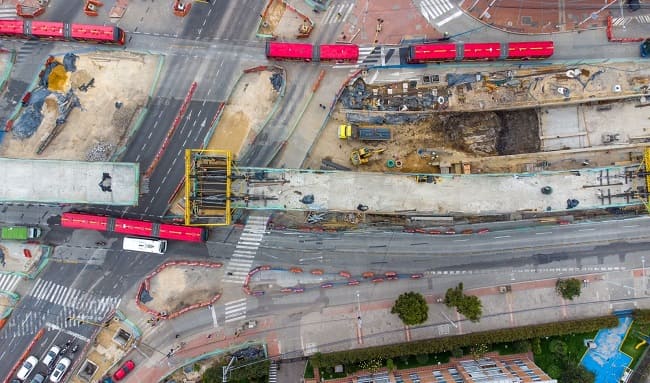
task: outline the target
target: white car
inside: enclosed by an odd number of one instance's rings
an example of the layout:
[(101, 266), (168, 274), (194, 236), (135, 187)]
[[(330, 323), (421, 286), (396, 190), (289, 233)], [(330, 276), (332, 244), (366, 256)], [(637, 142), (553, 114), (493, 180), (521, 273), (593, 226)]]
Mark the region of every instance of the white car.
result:
[(27, 379), (27, 378), (33, 370), (36, 365), (37, 365), (38, 361), (38, 359), (34, 356), (29, 356), (25, 362), (23, 363), (16, 376), (18, 379), (23, 380)]
[(52, 373), (49, 378), (50, 382), (55, 383), (56, 383), (60, 382), (62, 378), (65, 374), (71, 363), (71, 359), (65, 357), (60, 359)]
[(42, 360), (42, 363), (46, 365), (48, 367), (55, 361), (61, 349), (57, 346), (55, 345), (50, 348), (50, 349)]

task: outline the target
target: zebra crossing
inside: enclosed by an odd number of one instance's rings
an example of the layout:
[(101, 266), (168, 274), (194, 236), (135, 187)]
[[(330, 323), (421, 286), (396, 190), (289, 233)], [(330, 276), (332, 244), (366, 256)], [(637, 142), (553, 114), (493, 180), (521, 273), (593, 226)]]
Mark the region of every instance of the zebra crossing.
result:
[(224, 308), (225, 306), (225, 323), (228, 323), (241, 320), (245, 318), (246, 316), (247, 303), (245, 298), (240, 299), (225, 303)]
[(85, 291), (74, 289), (41, 279), (39, 279), (32, 289), (29, 295), (38, 300), (61, 306), (71, 314), (70, 316), (82, 319), (101, 320), (114, 308), (118, 306), (121, 300), (121, 297), (111, 297), (107, 296), (101, 297), (96, 296)]
[(15, 288), (19, 282), (21, 278), (20, 276), (12, 274), (6, 274), (2, 273), (1, 275), (0, 273), (0, 291), (4, 291), (13, 292)]
[(14, 19), (18, 18), (17, 15), (15, 6), (13, 7), (6, 7), (0, 8), (0, 19)]
[(57, 330), (81, 325), (85, 321), (103, 321), (109, 312), (120, 304), (121, 298), (108, 296), (100, 297), (81, 290), (74, 289), (41, 279), (39, 279), (28, 294), (22, 300), (21, 310), (15, 310), (0, 337), (2, 339), (36, 334), (42, 326)]
[(278, 372), (277, 364), (273, 361), (272, 361), (269, 367), (268, 383), (277, 383), (277, 370)]
[(430, 24), (436, 24), (439, 28), (456, 18), (462, 15), (462, 11), (455, 6), (450, 0), (415, 0), (421, 13)]
[(254, 216), (249, 217), (238, 242), (232, 256), (225, 269), (226, 275), (223, 280), (225, 282), (241, 284), (245, 281), (247, 275), (251, 268), (256, 254), (266, 230), (268, 217)]
[(372, 66), (383, 66), (382, 53), (382, 46), (367, 46), (363, 47), (359, 47), (359, 57), (356, 64), (337, 64), (333, 66), (333, 68), (346, 69), (354, 69), (358, 68), (362, 65), (369, 67)]
[(612, 25), (615, 26), (625, 26), (633, 22), (633, 21), (639, 24), (650, 24), (650, 15), (638, 15), (640, 16), (627, 17), (613, 18), (612, 21)]
[(353, 10), (355, 3), (353, 2), (345, 2), (331, 5), (328, 9), (321, 22), (323, 24), (333, 24), (345, 22), (345, 21)]

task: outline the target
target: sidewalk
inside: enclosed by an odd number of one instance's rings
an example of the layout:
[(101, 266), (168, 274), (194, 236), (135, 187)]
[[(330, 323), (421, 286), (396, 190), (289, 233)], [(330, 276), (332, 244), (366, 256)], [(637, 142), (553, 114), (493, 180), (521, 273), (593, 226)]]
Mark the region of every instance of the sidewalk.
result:
[[(154, 353), (145, 364), (139, 366), (129, 378), (131, 382), (141, 381), (156, 382), (175, 369), (206, 353), (213, 355), (225, 352), (228, 348), (240, 346), (248, 342), (266, 343), (270, 358), (290, 357), (357, 348), (473, 332), (604, 315), (616, 310), (650, 307), (644, 277), (644, 270), (637, 269), (617, 272), (579, 276), (584, 282), (581, 296), (572, 301), (565, 301), (555, 293), (555, 278), (536, 281), (512, 283), (510, 292), (502, 294), (498, 286), (467, 289), (465, 293), (480, 296), (485, 312), (479, 323), (471, 323), (441, 303), (442, 294), (426, 294), (430, 306), (429, 319), (425, 324), (408, 329), (403, 326), (397, 317), (389, 313), (394, 300), (385, 300), (355, 303), (330, 307), (303, 315), (297, 328), (290, 327), (293, 322), (283, 320), (276, 315), (259, 320), (259, 327), (239, 337), (227, 336), (222, 328), (213, 331), (209, 338), (207, 332), (198, 334), (186, 341), (187, 345), (170, 359)], [(450, 287), (458, 283), (450, 278), (442, 281)], [(649, 273), (645, 270), (646, 279)]]
[(601, 28), (606, 26), (606, 19), (609, 14), (607, 10), (601, 11), (603, 4), (603, 0), (588, 0), (581, 2), (580, 7), (571, 6), (566, 0), (559, 0), (555, 3), (542, 0), (523, 2), (516, 0), (501, 0), (496, 4), (490, 0), (463, 0), (460, 5), (461, 9), (467, 14), (490, 26), (509, 32), (525, 34), (534, 34), (553, 33), (587, 29), (592, 28)]

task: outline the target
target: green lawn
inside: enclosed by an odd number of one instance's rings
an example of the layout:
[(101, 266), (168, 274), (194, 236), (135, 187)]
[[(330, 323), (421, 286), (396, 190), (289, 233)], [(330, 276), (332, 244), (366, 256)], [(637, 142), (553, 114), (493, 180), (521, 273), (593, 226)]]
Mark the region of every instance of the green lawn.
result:
[(641, 346), (638, 350), (634, 347), (641, 342), (641, 337), (636, 333), (639, 332), (643, 334), (650, 335), (650, 324), (644, 324), (646, 325), (639, 324), (635, 321), (632, 323), (627, 335), (621, 347), (622, 351), (633, 358), (629, 368), (634, 368), (634, 367), (645, 350), (647, 345)]
[(566, 355), (570, 363), (578, 365), (587, 348), (584, 344), (584, 339), (594, 339), (598, 331), (588, 333), (542, 338), (540, 343), (542, 352), (534, 355), (535, 363), (553, 379), (557, 379), (560, 372), (558, 359), (561, 353), (551, 350), (551, 344), (555, 340), (563, 342), (566, 346)]
[(314, 374), (313, 367), (311, 364), (311, 362), (309, 358), (305, 369), (304, 378), (307, 379), (311, 379), (315, 377)]

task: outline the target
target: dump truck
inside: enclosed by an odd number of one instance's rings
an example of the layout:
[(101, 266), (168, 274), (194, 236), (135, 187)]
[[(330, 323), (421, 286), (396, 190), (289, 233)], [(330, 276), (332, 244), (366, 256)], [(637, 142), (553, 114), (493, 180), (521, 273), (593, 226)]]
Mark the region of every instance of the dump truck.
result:
[(385, 141), (391, 139), (391, 130), (388, 128), (360, 128), (357, 126), (348, 124), (344, 124), (339, 126), (339, 139), (346, 139), (351, 138), (366, 141)]
[(25, 240), (34, 239), (40, 237), (41, 233), (41, 229), (36, 227), (18, 226), (12, 226), (8, 227), (2, 227), (1, 232), (0, 238), (3, 240)]

